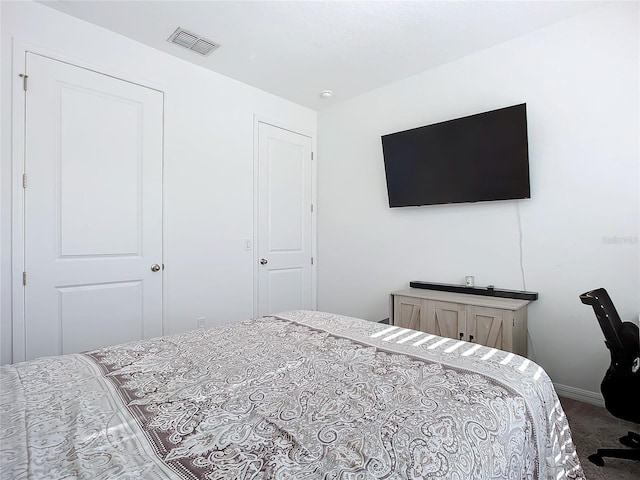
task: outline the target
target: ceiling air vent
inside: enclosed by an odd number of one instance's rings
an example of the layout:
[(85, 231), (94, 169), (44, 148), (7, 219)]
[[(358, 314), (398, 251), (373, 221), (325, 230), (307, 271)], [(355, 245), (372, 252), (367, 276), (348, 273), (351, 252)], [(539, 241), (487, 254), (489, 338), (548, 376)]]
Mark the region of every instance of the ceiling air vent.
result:
[(203, 56), (208, 56), (211, 52), (219, 47), (217, 44), (207, 39), (178, 27), (174, 33), (167, 39), (168, 42), (173, 43), (193, 51)]

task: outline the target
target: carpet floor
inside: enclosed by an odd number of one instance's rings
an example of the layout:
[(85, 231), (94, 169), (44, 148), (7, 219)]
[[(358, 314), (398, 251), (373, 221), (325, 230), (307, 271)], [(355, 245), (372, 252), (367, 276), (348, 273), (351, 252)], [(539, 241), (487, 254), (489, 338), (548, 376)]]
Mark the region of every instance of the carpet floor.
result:
[(601, 468), (588, 461), (588, 456), (595, 452), (599, 448), (626, 448), (619, 443), (619, 438), (629, 431), (640, 432), (640, 425), (615, 418), (604, 408), (575, 400), (562, 397), (560, 400), (568, 420), (573, 440), (587, 480), (640, 480), (640, 461), (605, 458), (605, 465)]

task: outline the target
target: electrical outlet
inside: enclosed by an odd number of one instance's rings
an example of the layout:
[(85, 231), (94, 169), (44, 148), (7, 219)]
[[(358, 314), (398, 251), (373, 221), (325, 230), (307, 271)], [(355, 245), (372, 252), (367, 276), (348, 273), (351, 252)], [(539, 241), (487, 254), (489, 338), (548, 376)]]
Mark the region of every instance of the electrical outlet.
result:
[(197, 328), (206, 328), (206, 317), (200, 317), (196, 319), (197, 324)]

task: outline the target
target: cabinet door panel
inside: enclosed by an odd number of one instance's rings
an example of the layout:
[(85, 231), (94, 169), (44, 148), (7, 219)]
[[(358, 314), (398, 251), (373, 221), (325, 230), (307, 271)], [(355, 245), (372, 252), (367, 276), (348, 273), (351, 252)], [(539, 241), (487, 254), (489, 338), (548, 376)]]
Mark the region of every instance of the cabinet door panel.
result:
[(511, 323), (508, 321), (509, 313), (503, 310), (483, 307), (471, 306), (467, 306), (468, 324), (468, 333), (470, 341), (491, 347), (511, 351), (512, 347), (511, 336)]
[(394, 296), (394, 325), (405, 328), (410, 328), (416, 330), (421, 330), (421, 317), (423, 302), (419, 299), (408, 297)]
[(426, 332), (445, 337), (459, 339), (461, 334), (464, 334), (466, 327), (466, 312), (465, 305), (453, 303), (434, 301), (429, 301), (428, 308), (426, 326)]
[(491, 298), (479, 298), (475, 295), (468, 295), (424, 289), (412, 288), (390, 293), (390, 315), (394, 320), (395, 325), (449, 338), (460, 339), (503, 350), (527, 357), (527, 301), (519, 301), (511, 299)]

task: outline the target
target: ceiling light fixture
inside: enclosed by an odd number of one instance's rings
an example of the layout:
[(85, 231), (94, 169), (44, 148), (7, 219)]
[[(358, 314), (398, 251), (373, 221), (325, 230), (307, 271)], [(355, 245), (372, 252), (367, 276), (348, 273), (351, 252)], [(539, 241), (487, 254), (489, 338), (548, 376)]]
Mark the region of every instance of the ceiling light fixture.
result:
[(326, 99), (330, 98), (333, 94), (333, 91), (331, 90), (324, 90), (319, 93), (321, 98)]

